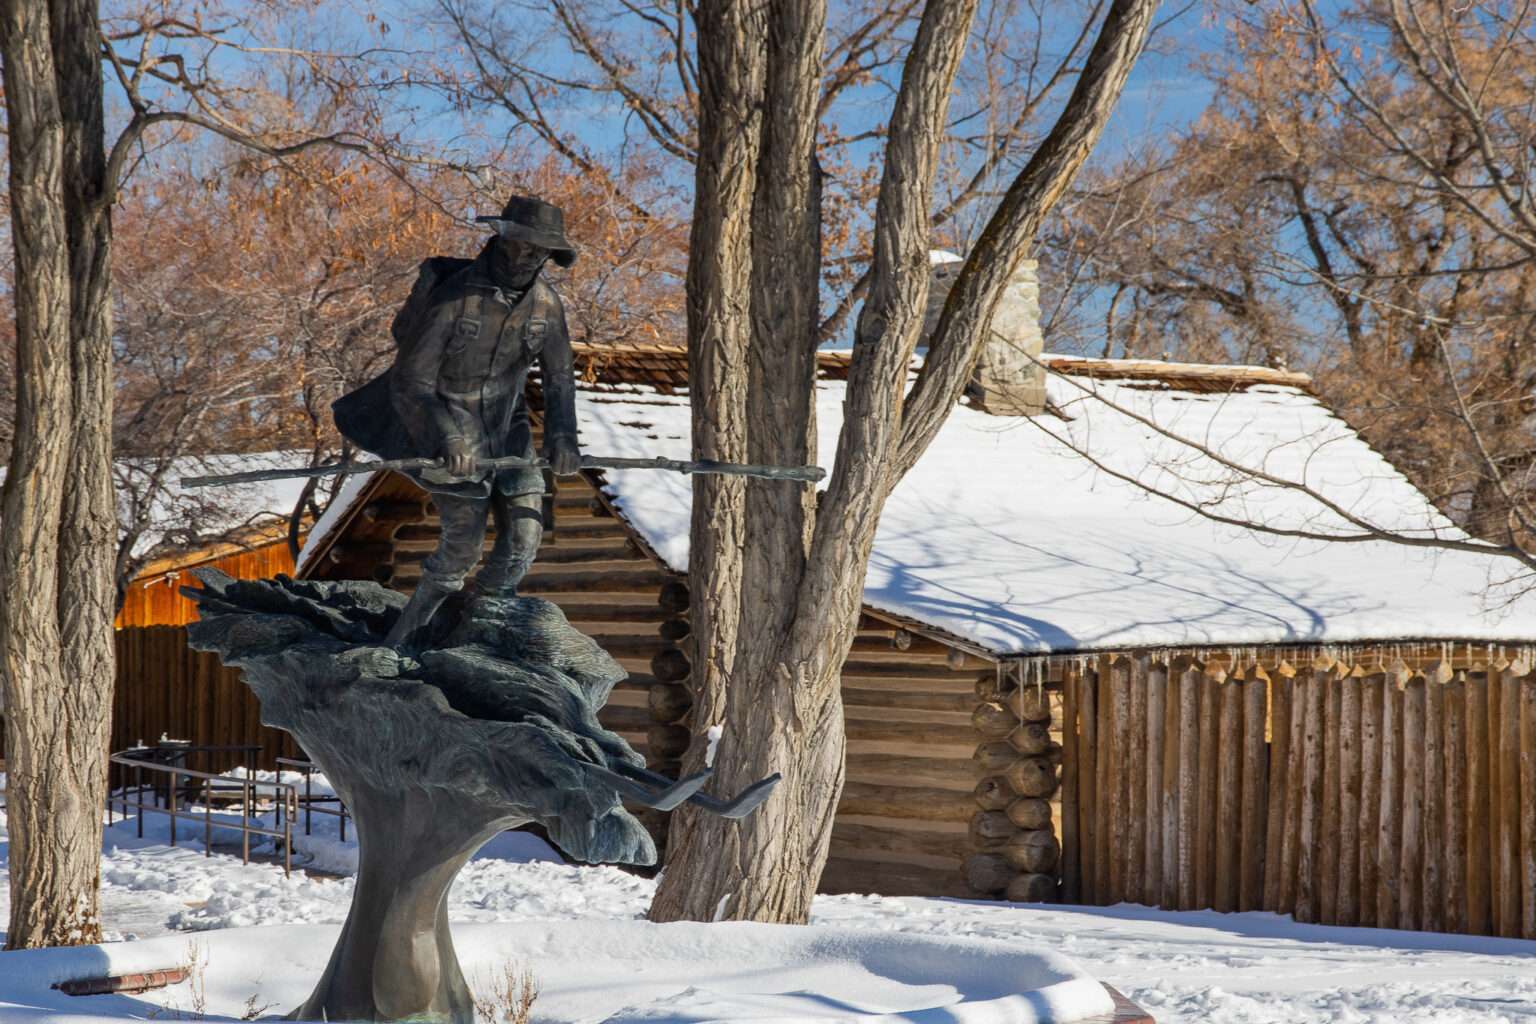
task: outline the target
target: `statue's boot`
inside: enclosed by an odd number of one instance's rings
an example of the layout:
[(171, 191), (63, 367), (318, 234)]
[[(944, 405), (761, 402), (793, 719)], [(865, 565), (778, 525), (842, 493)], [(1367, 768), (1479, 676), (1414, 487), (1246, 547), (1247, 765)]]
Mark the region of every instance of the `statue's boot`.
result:
[(427, 576), (423, 578), (386, 638), (385, 645), (398, 650), (415, 650), (432, 619), (445, 600), (461, 588), (461, 583), (450, 583)]

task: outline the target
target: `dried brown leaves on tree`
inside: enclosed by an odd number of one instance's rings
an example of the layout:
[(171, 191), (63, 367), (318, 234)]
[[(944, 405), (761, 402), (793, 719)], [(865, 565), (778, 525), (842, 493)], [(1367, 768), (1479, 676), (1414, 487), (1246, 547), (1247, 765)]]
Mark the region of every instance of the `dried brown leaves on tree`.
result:
[(1458, 523), (1530, 565), (1536, 564), (1532, 503), (1536, 484), (1536, 218), (1532, 211), (1530, 83), (1536, 79), (1536, 25), (1525, 5), (1360, 0), (1326, 13), (1305, 2), (1252, 8), (1234, 3), (1227, 14), (1233, 47), (1204, 67), (1214, 86), (1211, 108), (1176, 140), (1083, 183), (1048, 234), (1047, 257), (1058, 269), (1054, 277), (1084, 282), (1064, 298), (1053, 328), (1059, 345), (1075, 336), (1088, 354), (1280, 365), (1311, 372), (1323, 397)]
[[(234, 153), (206, 174), (146, 167), (116, 213), (119, 242), (134, 254), (118, 266), (115, 335), (116, 409), (114, 436), (119, 514), (117, 581), (120, 593), (145, 560), (244, 536), (253, 513), (264, 519), (288, 509), (245, 509), (241, 495), (217, 489), (186, 493), (176, 480), (230, 454), (287, 451), (292, 461), (321, 464), (344, 450), (329, 412), (331, 401), (378, 374), (394, 355), (388, 325), (414, 282), (419, 262), (429, 254), (473, 255), (485, 232), (444, 211), (495, 208), (510, 189), (542, 194), (562, 204), (586, 258), (561, 277), (574, 338), (588, 345), (654, 343), (680, 331), (682, 254), (676, 226), (654, 221), (642, 228), (617, 218), (605, 195), (548, 161), (484, 188), (445, 172), (403, 178), (364, 160), (331, 151), (300, 155), (279, 164)], [(318, 514), (327, 495), (309, 494), (300, 513)]]

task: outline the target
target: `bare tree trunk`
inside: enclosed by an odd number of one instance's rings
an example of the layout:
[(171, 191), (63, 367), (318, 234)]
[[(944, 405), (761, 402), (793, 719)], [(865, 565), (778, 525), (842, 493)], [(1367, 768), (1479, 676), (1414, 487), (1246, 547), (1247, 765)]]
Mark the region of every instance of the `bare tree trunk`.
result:
[[(100, 134), (100, 81), (88, 95), (62, 95), (54, 39), (63, 42), (84, 23), (69, 9), (57, 24), (48, 5), (8, 0), (0, 17), (0, 41), (9, 122), (12, 228), (16, 259), (18, 390), (15, 448), (0, 503), (0, 574), (7, 586), (0, 598), (0, 654), (5, 694), (12, 909), (7, 938), (10, 949), (99, 941), (97, 898), (104, 772), (102, 753), (110, 714), (111, 666), (110, 614), (100, 624), (88, 621), (111, 596), (108, 555), (86, 579), (73, 576), (98, 543), (113, 544), (109, 470), (102, 472), (100, 437), (76, 437), (80, 420), (110, 425), (110, 401), (102, 394), (110, 361), (80, 378), (79, 364), (107, 353), (104, 314), (77, 303), (73, 275), (91, 260), (80, 252), (71, 266), (72, 241), (91, 244), (66, 212), (82, 133)], [(95, 61), (94, 13), (86, 36), (74, 39)], [(72, 493), (75, 474), (86, 474), (85, 493)], [(106, 482), (105, 518), (99, 489)]]
[[(746, 363), (749, 354), (752, 253), (750, 224), (761, 134), (761, 84), (764, 71), (764, 27), (758, 5), (750, 0), (724, 0), (699, 6), (697, 17), (700, 103), (721, 114), (700, 124), (690, 253), (689, 263), (687, 281), (690, 384), (694, 459), (747, 460)], [(745, 480), (722, 477), (694, 479), (690, 542), (690, 574), (695, 732), (726, 720), (728, 683), (735, 677), (740, 629), (746, 517)], [(713, 837), (704, 818), (681, 813), (672, 820), (669, 847), (704, 854)], [(686, 893), (666, 882), (651, 910), (655, 920), (679, 918)], [(667, 874), (675, 875), (698, 869), (690, 864)], [(690, 760), (700, 762), (703, 756), (696, 744)]]
[[(691, 562), (697, 643), (732, 646), (729, 668), (706, 655), (695, 658), (695, 731), (721, 724), (732, 755), (719, 765), (721, 789), (747, 784), (771, 770), (782, 772), (786, 781), (744, 826), (684, 810), (673, 816), (672, 856), (651, 909), (652, 920), (708, 919), (804, 920), (821, 866), (806, 861), (805, 823), (820, 821), (803, 803), (808, 776), (829, 792), (834, 807), (843, 775), (841, 734), (810, 762), (798, 752), (801, 729), (780, 661), (796, 611), (796, 594), (810, 543), (814, 498), (812, 490), (760, 480), (747, 483), (739, 505), (742, 530), (721, 529), (715, 516), (700, 520), (696, 504)], [(770, 464), (805, 465), (814, 455), (814, 376), (819, 316), (820, 192), (815, 147), (826, 12), (824, 0), (776, 0), (766, 5), (766, 24), (742, 21), (740, 49), (760, 52), (766, 35), (765, 83), (749, 83), (741, 59), (732, 55), (729, 68), (763, 110), (752, 191), (735, 196), (737, 217), (747, 210), (750, 321), (735, 324), (743, 357), (733, 361), (732, 388), (745, 387), (744, 402), (733, 411), (746, 430), (748, 456)], [(738, 610), (735, 636), (728, 638), (705, 603), (724, 586)], [(700, 73), (709, 85), (716, 35), (705, 42), (705, 22), (700, 18)], [(698, 196), (703, 200), (713, 147), (702, 136)], [(688, 769), (701, 767), (703, 752), (696, 744)], [(691, 347), (696, 351), (711, 341), (695, 334)], [(729, 561), (733, 577), (722, 580), (718, 570)], [(696, 390), (695, 406), (715, 399)], [(700, 620), (711, 623), (708, 635), (699, 631)], [(701, 542), (712, 554), (700, 562)]]
[[(111, 272), (111, 205), (106, 167), (104, 103), (97, 0), (52, 0), (52, 35), (61, 111), (64, 115), (64, 199), (69, 235), (71, 315), (72, 425), (59, 536), (59, 593), (57, 601), (62, 666), (68, 689), (61, 692), (66, 761), (49, 767), (51, 778), (65, 779), (79, 804), (77, 817), (55, 819), (55, 827), (68, 829), (81, 861), (73, 870), (82, 878), (98, 874), (103, 808), (106, 796), (115, 668), (113, 621), (117, 610), (116, 563), (117, 523), (112, 465), (113, 427)], [(97, 919), (93, 890), (90, 917)], [(91, 942), (99, 937), (81, 937), (74, 941)]]
[[(937, 0), (930, 4), (905, 68), (886, 176), (904, 183), (882, 191), (875, 289), (898, 298), (900, 310), (867, 307), (855, 352), (855, 374), (865, 385), (851, 384), (839, 458), (819, 519), (810, 515), (810, 494), (754, 488), (747, 501), (747, 560), (736, 590), (740, 623), (732, 672), (696, 678), (700, 707), (717, 713), (695, 719), (695, 731), (723, 721), (729, 753), (719, 766), (725, 788), (774, 769), (786, 776), (778, 791), (753, 817), (733, 826), (694, 821), (670, 843), (668, 868), (651, 911), (652, 919), (805, 921), (829, 850), (833, 818), (843, 785), (845, 741), (839, 675), (861, 613), (862, 584), (880, 507), (890, 486), (886, 454), (895, 437), (895, 410), (922, 319), (927, 279), (928, 199), (951, 86), (975, 6), (974, 0)], [(825, 7), (812, 1), (770, 5), (766, 117), (754, 230), (754, 320), (747, 406), (751, 451), (765, 458), (805, 460), (812, 454), (820, 200), (813, 158)], [(703, 757), (696, 745), (689, 768)]]
[[(908, 374), (926, 306), (933, 182), (953, 84), (977, 0), (929, 0), (905, 65), (890, 123), (876, 222), (868, 298), (859, 317), (837, 457), (827, 489), (813, 513), (810, 495), (753, 484), (738, 492), (695, 485), (690, 573), (697, 654), (694, 662), (695, 734), (723, 723), (719, 773), (725, 790), (778, 770), (785, 780), (754, 816), (730, 825), (683, 814), (674, 820), (667, 868), (651, 910), (651, 919), (806, 921), (826, 858), (844, 777), (845, 736), (839, 677), (862, 611), (863, 584), (882, 504), (958, 398), (1007, 277), (1043, 216), (1087, 157), (1145, 40), (1156, 0), (1119, 0), (1112, 4), (1081, 79), (1055, 128), (1012, 188), (955, 288), (967, 287), (962, 309), (952, 293), (924, 370), (925, 386), (907, 395)], [(699, 18), (700, 148), (689, 283), (691, 384), (696, 450), (700, 457), (732, 458), (743, 449), (762, 461), (803, 460), (813, 454), (819, 203), (814, 151), (825, 16), (824, 0), (769, 0), (764, 29), (735, 5), (702, 5)], [(767, 57), (760, 105), (755, 99), (764, 33)], [(701, 767), (704, 745), (694, 743), (686, 768)]]

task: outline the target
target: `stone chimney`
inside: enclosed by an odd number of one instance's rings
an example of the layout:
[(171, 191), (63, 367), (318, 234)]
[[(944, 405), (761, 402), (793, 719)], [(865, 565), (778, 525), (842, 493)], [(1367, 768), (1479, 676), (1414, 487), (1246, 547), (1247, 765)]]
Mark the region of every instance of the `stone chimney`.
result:
[[(1040, 310), (1036, 259), (1021, 259), (994, 313), (991, 330), (984, 343), (972, 378), (970, 391), (985, 411), (995, 415), (1035, 415), (1045, 411), (1045, 371), (1028, 357), (1039, 357), (1043, 350), (1043, 338), (1039, 324)], [(924, 335), (936, 328), (938, 316), (963, 262), (960, 256), (937, 250), (931, 253), (932, 278)]]

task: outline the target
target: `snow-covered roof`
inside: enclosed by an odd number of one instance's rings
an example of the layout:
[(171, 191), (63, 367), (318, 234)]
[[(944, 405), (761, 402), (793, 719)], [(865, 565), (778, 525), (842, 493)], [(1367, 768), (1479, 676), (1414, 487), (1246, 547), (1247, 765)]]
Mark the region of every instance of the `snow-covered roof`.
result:
[(334, 497), (326, 507), (324, 512), (308, 533), (296, 561), (296, 574), (302, 577), (310, 563), (316, 558), (335, 532), (341, 528), (350, 512), (378, 474), (370, 472), (350, 475), (343, 479)]
[[(1469, 539), (1359, 436), (1284, 372), (1263, 369), (1048, 358), (1048, 399), (1063, 416), (1003, 417), (957, 407), (919, 463), (892, 493), (881, 520), (863, 595), (868, 607), (951, 635), (999, 655), (1168, 647), (1339, 644), (1398, 640), (1536, 643), (1536, 597), (1512, 594), (1520, 566), (1494, 555), (1373, 541), (1327, 542), (1218, 523), (1194, 510), (1303, 534), (1359, 533), (1339, 512), (1409, 536)], [(577, 401), (583, 449), (597, 455), (690, 457), (688, 397), (646, 386), (580, 386)], [(609, 470), (605, 488), (622, 515), (671, 569), (687, 569), (691, 481), (678, 473)], [(369, 477), (355, 476), (312, 531), (298, 564), (302, 573), (366, 493)], [(824, 379), (818, 384), (819, 462), (830, 469), (847, 383)], [(1308, 489), (1263, 482), (1223, 464), (1223, 460)]]
[[(1404, 477), (1312, 396), (1295, 387), (1258, 383), (1239, 390), (1179, 391), (1147, 380), (1053, 374), (1047, 383), (1050, 402), (1066, 416), (1002, 417), (957, 407), (921, 460), (891, 495), (881, 519), (865, 587), (866, 605), (949, 632), (1000, 655), (1161, 647), (1344, 643), (1399, 640), (1536, 641), (1536, 599), (1510, 597), (1508, 583), (1520, 568), (1508, 559), (1482, 553), (1411, 547), (1385, 541), (1325, 542), (1224, 525), (1188, 507), (1289, 532), (1358, 533), (1339, 512), (1412, 536), (1466, 539)], [(688, 399), (632, 387), (627, 393), (580, 391), (578, 412), (584, 450), (615, 455), (689, 457)], [(662, 472), (608, 472), (607, 489), (624, 516), (672, 569), (687, 569), (691, 485), (688, 477)], [(823, 380), (818, 391), (820, 462), (830, 468), (842, 415), (845, 382)], [(1307, 487), (1318, 497), (1233, 471), (1222, 459)]]

